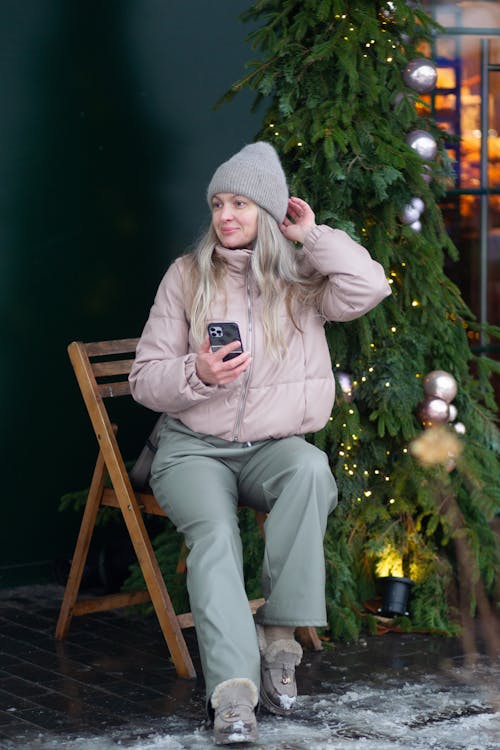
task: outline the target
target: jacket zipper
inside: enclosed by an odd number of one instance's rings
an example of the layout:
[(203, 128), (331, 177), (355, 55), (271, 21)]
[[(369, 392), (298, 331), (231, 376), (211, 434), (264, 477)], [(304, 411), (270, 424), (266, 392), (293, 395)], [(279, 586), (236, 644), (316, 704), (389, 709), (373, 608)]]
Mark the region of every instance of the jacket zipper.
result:
[[(237, 441), (240, 433), (242, 421), (248, 393), (249, 383), (252, 367), (252, 363), (249, 368), (245, 371), (241, 394), (236, 417), (233, 437), (233, 441)], [(252, 309), (250, 289), (250, 272), (248, 269), (247, 274), (247, 282), (246, 286), (248, 321), (248, 326), (247, 330), (248, 334), (248, 341), (252, 347), (253, 324), (252, 315)]]

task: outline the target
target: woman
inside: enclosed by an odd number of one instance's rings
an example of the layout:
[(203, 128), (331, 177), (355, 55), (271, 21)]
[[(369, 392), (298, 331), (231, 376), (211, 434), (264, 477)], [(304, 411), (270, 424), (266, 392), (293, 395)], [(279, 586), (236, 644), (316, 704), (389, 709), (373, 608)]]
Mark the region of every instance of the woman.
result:
[[(272, 713), (291, 714), (297, 695), (295, 671), (303, 653), (293, 634), (297, 626), (326, 626), (323, 541), (328, 516), (337, 503), (336, 485), (324, 453), (304, 440), (304, 434), (323, 428), (334, 404), (334, 381), (324, 329), (324, 321), (349, 321), (362, 315), (391, 293), (382, 267), (342, 231), (316, 225), (314, 213), (306, 201), (289, 196), (286, 180), (278, 155), (270, 144), (260, 142), (248, 145), (217, 169), (207, 189), (212, 218), (210, 228), (193, 253), (175, 260), (162, 280), (137, 350), (130, 381), (134, 398), (149, 408), (167, 414), (152, 469), (151, 484), (156, 497), (185, 539), (188, 547), (188, 587), (206, 686), (208, 711), (214, 722), (215, 743), (254, 742), (257, 736), (255, 709), (259, 702)], [(255, 626), (245, 593), (237, 515), (238, 502), (267, 513), (263, 581), (264, 605), (257, 611)], [(244, 352), (235, 341), (212, 351), (207, 333), (209, 323), (215, 331), (221, 322), (236, 322), (239, 327)]]

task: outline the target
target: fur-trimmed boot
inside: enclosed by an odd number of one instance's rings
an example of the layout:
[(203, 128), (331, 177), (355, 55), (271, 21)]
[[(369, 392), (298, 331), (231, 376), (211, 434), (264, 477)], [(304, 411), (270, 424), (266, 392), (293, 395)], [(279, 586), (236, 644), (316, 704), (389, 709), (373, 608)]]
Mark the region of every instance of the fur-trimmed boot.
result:
[[(293, 637), (293, 629), (283, 629), (286, 634), (289, 630), (289, 637), (270, 640), (266, 639), (266, 630), (264, 626), (256, 625), (261, 661), (261, 682), (260, 695), (261, 705), (272, 713), (285, 716), (291, 714), (297, 697), (297, 688), (295, 676), (295, 668), (301, 661), (303, 652), (301, 646)], [(272, 628), (273, 632), (280, 629)]]
[(256, 741), (258, 736), (255, 711), (258, 701), (258, 691), (253, 681), (245, 678), (234, 678), (223, 682), (216, 686), (211, 697), (211, 704), (214, 711), (214, 738), (215, 744), (220, 745), (236, 743), (251, 743)]

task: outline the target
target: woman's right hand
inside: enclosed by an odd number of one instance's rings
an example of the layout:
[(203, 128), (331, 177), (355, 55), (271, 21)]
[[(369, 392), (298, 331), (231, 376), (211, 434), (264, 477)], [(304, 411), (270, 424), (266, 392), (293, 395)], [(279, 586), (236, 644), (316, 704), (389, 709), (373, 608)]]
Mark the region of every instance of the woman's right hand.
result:
[(240, 346), (240, 342), (234, 341), (222, 347), (215, 353), (211, 351), (208, 335), (203, 342), (197, 355), (195, 362), (196, 372), (201, 381), (207, 385), (225, 385), (231, 383), (250, 366), (251, 360), (250, 352), (244, 352), (236, 357), (224, 362), (223, 359), (227, 354), (235, 350)]

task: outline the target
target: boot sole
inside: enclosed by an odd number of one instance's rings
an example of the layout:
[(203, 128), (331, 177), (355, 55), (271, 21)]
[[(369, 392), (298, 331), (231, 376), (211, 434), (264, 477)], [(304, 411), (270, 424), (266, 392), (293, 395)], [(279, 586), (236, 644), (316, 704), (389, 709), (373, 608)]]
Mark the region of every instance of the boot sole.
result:
[(214, 738), (214, 743), (218, 746), (228, 745), (243, 744), (255, 744), (258, 740), (258, 734), (255, 730), (255, 732), (249, 732), (245, 734), (240, 734), (234, 733), (230, 734), (226, 737), (218, 739), (219, 738)]

